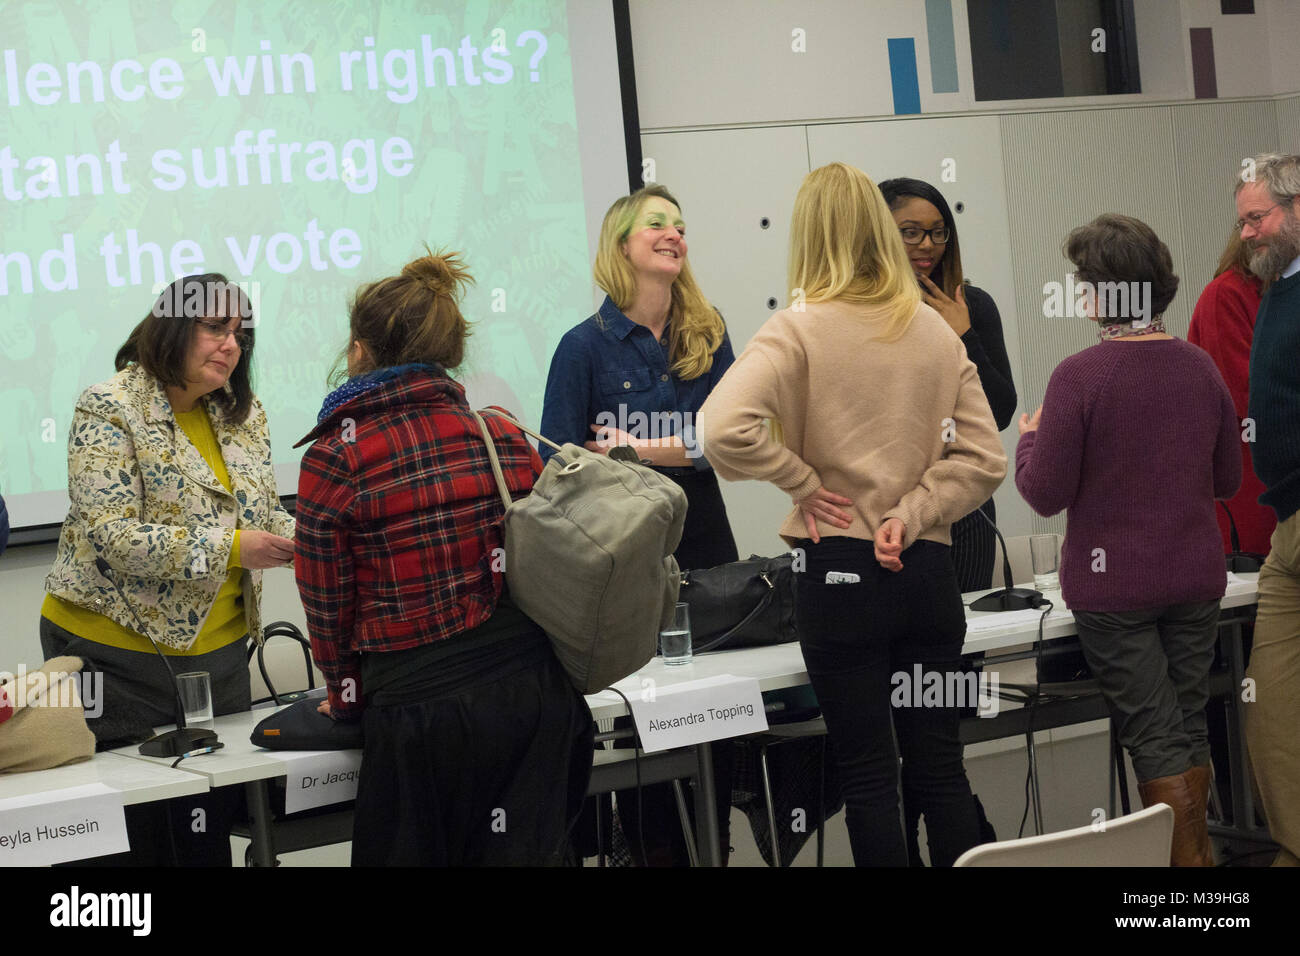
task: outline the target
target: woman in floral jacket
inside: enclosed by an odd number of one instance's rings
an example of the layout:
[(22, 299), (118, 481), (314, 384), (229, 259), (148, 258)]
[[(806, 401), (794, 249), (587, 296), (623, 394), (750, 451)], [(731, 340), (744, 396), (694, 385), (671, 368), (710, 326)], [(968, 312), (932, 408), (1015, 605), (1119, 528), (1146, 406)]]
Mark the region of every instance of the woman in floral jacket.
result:
[[(105, 674), (103, 714), (90, 723), (101, 747), (146, 739), (154, 726), (174, 723), (174, 695), (167, 672), (141, 627), (176, 661), (173, 670), (209, 672), (216, 715), (249, 709), (250, 699), (245, 644), (250, 634), (260, 639), (260, 570), (288, 564), (292, 560), (294, 521), (279, 504), (273, 472), (266, 414), (251, 390), (249, 361), (254, 341), (251, 302), (222, 275), (210, 274), (179, 279), (166, 289), (117, 353), (115, 377), (87, 389), (78, 400), (69, 435), (69, 512), (63, 526), (39, 626), (45, 656), (77, 655)], [(213, 835), (213, 851), (229, 863), (229, 846), (209, 813), (206, 832)], [(183, 857), (202, 862), (203, 855), (187, 844)], [(111, 579), (98, 571), (97, 557), (108, 563)]]

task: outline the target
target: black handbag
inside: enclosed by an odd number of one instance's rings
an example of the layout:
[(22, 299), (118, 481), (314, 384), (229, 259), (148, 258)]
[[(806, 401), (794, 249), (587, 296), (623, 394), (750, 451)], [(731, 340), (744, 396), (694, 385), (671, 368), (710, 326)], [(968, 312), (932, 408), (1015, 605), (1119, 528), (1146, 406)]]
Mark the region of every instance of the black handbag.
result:
[(257, 724), (250, 736), (250, 740), (254, 745), (272, 750), (328, 750), (361, 749), (365, 745), (361, 720), (337, 721), (329, 716), (319, 713), (317, 709), (323, 698), (303, 698), (269, 715)]
[(794, 616), (794, 598), (793, 555), (786, 554), (769, 558), (756, 556), (706, 569), (689, 570), (682, 573), (679, 600), (689, 605), (693, 652), (700, 653), (719, 649), (764, 646), (790, 642), (798, 639)]

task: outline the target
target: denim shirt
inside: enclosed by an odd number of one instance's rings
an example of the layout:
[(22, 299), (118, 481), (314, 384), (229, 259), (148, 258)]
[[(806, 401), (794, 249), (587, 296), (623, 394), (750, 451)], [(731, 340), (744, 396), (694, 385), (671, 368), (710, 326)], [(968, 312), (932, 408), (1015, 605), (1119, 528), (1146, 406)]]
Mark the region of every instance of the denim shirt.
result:
[[(596, 437), (590, 425), (613, 425), (641, 438), (680, 436), (694, 467), (659, 468), (665, 474), (684, 474), (712, 469), (695, 440), (695, 418), (710, 392), (736, 359), (726, 332), (707, 373), (689, 381), (680, 380), (670, 369), (667, 329), (662, 339), (657, 342), (649, 329), (628, 319), (607, 296), (596, 314), (564, 334), (552, 358), (545, 394), (540, 433), (558, 444), (573, 443), (580, 446)], [(539, 450), (544, 462), (555, 452), (544, 444)]]

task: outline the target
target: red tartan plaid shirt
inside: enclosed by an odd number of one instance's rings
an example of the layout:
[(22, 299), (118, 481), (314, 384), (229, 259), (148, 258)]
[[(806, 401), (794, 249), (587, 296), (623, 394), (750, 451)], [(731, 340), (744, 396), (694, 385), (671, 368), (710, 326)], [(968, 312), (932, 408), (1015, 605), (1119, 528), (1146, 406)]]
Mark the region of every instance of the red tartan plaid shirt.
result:
[[(502, 589), (504, 560), (503, 507), (479, 427), (458, 382), (428, 371), (412, 371), (381, 385), (338, 407), (298, 444), (315, 441), (302, 460), (296, 514), (295, 574), (308, 625), (315, 661), (326, 678), (331, 712), (338, 718), (358, 717), (363, 707), (359, 654), (402, 650), (441, 640), (478, 626), (492, 615)], [(485, 415), (512, 497), (527, 494), (542, 466), (536, 451), (518, 431), (498, 417)]]

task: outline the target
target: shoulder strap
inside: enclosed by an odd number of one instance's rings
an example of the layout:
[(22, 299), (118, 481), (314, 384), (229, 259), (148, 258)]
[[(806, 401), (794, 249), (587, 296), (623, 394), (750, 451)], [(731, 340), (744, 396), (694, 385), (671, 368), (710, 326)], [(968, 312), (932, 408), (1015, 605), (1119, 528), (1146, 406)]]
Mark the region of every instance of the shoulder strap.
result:
[(692, 652), (704, 653), (723, 646), (732, 636), (741, 631), (769, 607), (774, 599), (775, 589), (769, 584), (769, 589), (749, 613), (738, 623), (723, 634), (695, 647)]
[(485, 420), (478, 412), (471, 409), (478, 423), (487, 448), (488, 455), (501, 498), (506, 509), (513, 503), (500, 464), (493, 440)]
[(538, 432), (531, 429), (519, 422), (509, 415), (497, 410), (489, 408), (484, 410), (489, 414), (499, 417), (509, 422), (514, 425), (526, 434), (549, 446), (557, 451), (561, 451), (562, 447), (546, 438)]

